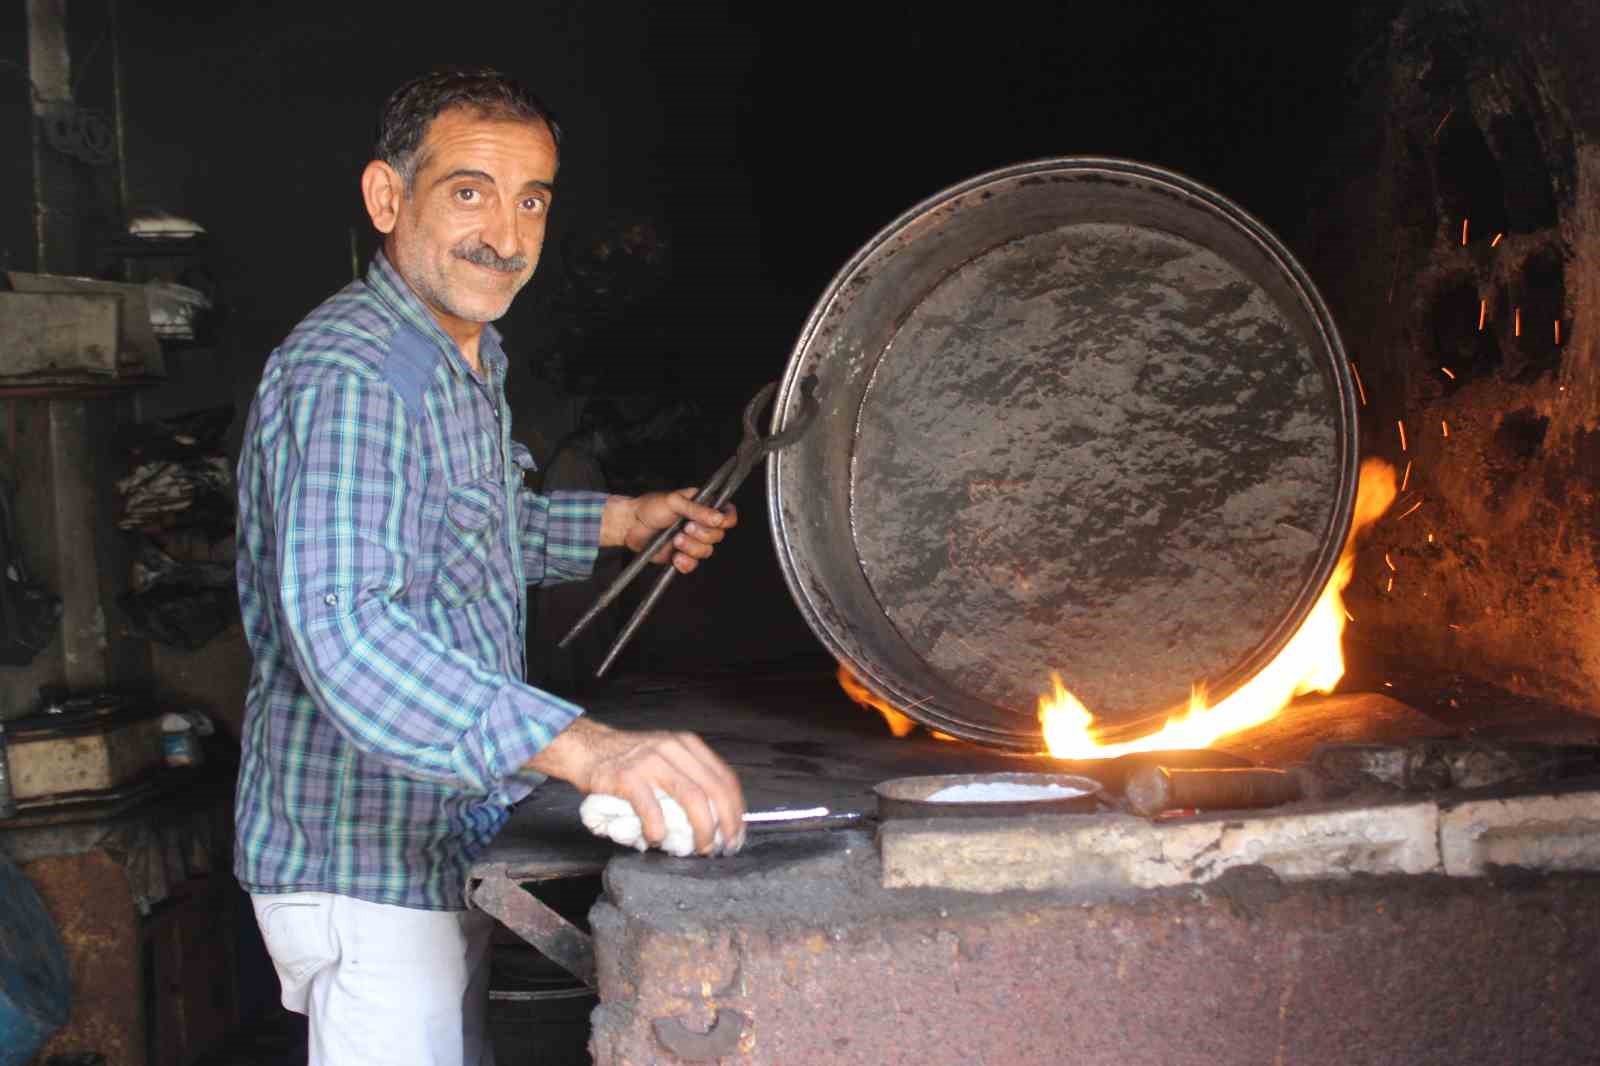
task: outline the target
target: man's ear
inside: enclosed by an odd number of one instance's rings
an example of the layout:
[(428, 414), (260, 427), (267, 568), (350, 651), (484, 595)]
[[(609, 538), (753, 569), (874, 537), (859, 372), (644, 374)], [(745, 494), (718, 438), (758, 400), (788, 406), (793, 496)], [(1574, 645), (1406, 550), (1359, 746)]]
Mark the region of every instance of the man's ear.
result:
[(361, 178), (361, 189), (365, 207), (374, 226), (380, 233), (387, 235), (394, 230), (405, 192), (405, 182), (399, 173), (387, 163), (380, 160), (373, 160), (366, 165)]

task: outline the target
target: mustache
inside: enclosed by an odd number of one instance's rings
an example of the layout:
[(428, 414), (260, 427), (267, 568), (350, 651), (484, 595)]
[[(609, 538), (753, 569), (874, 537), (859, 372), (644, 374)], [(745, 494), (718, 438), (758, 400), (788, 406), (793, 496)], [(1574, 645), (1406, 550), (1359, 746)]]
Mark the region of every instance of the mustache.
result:
[(519, 273), (528, 268), (528, 257), (518, 255), (507, 258), (499, 256), (490, 246), (480, 243), (470, 246), (466, 244), (459, 245), (452, 250), (453, 255), (470, 263), (507, 273)]

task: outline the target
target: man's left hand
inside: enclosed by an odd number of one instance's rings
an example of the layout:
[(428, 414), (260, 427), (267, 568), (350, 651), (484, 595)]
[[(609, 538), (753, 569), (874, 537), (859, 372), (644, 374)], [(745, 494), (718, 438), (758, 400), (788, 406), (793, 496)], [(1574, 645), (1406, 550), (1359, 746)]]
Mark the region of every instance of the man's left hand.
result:
[(643, 550), (658, 533), (682, 518), (686, 520), (684, 527), (651, 561), (670, 564), (685, 575), (694, 570), (701, 560), (708, 558), (729, 529), (737, 524), (737, 509), (730, 503), (721, 511), (695, 503), (696, 488), (686, 488), (671, 492), (651, 493), (636, 497), (610, 496), (602, 516), (601, 546), (625, 546), (636, 552)]

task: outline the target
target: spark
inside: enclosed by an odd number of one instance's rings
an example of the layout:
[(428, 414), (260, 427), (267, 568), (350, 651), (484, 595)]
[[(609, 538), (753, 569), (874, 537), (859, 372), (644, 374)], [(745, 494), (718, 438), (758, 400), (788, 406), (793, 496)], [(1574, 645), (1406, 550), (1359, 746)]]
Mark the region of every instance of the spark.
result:
[(1441, 119), (1433, 132), (1432, 139), (1437, 139), (1445, 124), (1449, 119), (1453, 113), (1453, 106), (1447, 110), (1445, 114)]
[(1427, 536), (1428, 543), (1434, 543), (1434, 534), (1430, 531)]
[(1486, 320), (1487, 304), (1487, 298), (1480, 299), (1480, 312), (1478, 322), (1478, 331), (1483, 331)]
[(1521, 329), (1521, 318), (1520, 307), (1514, 308), (1514, 337), (1520, 337)]
[(1441, 366), (1440, 368), (1441, 372), (1451, 380), (1456, 380), (1456, 375), (1449, 369), (1451, 368)]
[(1397, 420), (1397, 426), (1399, 431), (1400, 445), (1403, 452), (1407, 450), (1407, 443), (1403, 420)]
[(1385, 552), (1384, 555), (1384, 560), (1386, 564), (1391, 571), (1395, 571), (1396, 568), (1391, 559), (1389, 553)]
[(1449, 430), (1447, 421), (1441, 419), (1442, 435), (1445, 439), (1449, 437)]
[(1491, 242), (1490, 247), (1492, 248), (1497, 247), (1503, 238), (1504, 234), (1505, 233), (1501, 232), (1495, 235)]
[(1557, 318), (1554, 322), (1554, 342), (1557, 347), (1561, 344), (1561, 321)]
[(1353, 616), (1346, 607), (1344, 611), (1346, 617), (1349, 622), (1356, 622)]
[(1464, 247), (1468, 244), (1468, 234), (1469, 220), (1465, 217), (1462, 222), (1462, 231), (1461, 242)]
[(1357, 368), (1353, 360), (1349, 360), (1349, 364), (1353, 374), (1362, 406), (1367, 406), (1367, 399), (1361, 377)]
[(1412, 460), (1408, 460), (1403, 476), (1399, 492), (1405, 492), (1412, 466)]
[(1386, 593), (1391, 593), (1393, 588), (1394, 582), (1394, 577), (1390, 576), (1387, 583), (1386, 589)]
[(1402, 519), (1413, 513), (1422, 506), (1424, 501), (1420, 499), (1404, 512), (1397, 516), (1397, 518)]

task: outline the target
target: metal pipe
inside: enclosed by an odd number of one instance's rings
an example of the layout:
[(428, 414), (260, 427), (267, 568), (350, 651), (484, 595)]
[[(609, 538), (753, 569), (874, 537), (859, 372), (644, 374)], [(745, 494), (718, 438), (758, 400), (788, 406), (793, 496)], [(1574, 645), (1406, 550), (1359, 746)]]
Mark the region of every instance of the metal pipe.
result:
[(4, 723), (0, 721), (0, 820), (12, 818), (17, 814), (17, 807), (12, 790)]
[(111, 45), (114, 115), (114, 126), (117, 167), (119, 204), (124, 233), (130, 213), (126, 159), (125, 132), (124, 76), (117, 0), (108, 0), (107, 7)]

